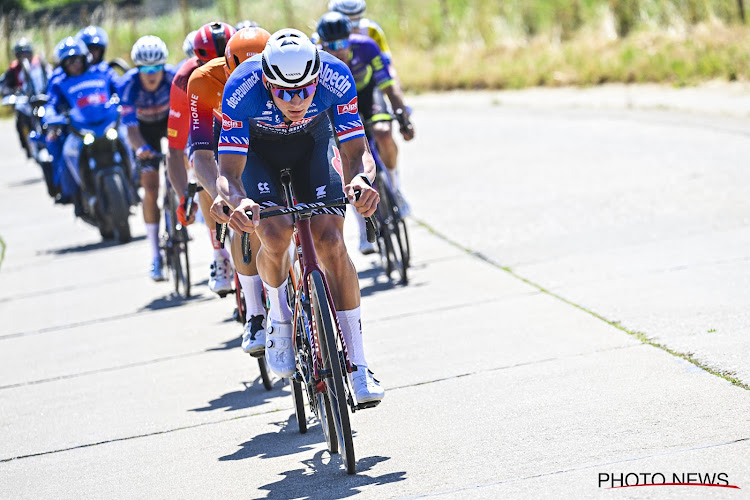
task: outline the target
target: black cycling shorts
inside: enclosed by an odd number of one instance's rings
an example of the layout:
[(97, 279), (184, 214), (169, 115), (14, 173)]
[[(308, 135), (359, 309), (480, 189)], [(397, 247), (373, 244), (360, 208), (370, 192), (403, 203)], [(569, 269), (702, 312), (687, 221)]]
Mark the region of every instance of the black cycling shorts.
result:
[(389, 121), (393, 119), (390, 106), (386, 102), (384, 95), (380, 89), (375, 83), (373, 78), (366, 87), (358, 91), (358, 106), (363, 122), (370, 121), (374, 122)]
[[(140, 132), (147, 144), (157, 152), (162, 152), (161, 139), (167, 137), (167, 129), (168, 117), (166, 119), (154, 122), (146, 122), (138, 121), (138, 127)], [(145, 171), (154, 170), (158, 169), (161, 162), (159, 160), (145, 161), (144, 162), (137, 160), (138, 170), (139, 173)]]
[[(321, 114), (304, 132), (289, 136), (251, 136), (246, 164), (242, 174), (242, 180), (247, 196), (263, 207), (286, 206), (283, 187), (280, 181), (281, 170), (287, 168), (291, 169), (292, 187), (297, 203), (329, 202), (343, 197), (343, 183), (341, 171), (341, 159), (327, 115)], [(344, 206), (314, 211), (314, 215), (326, 213), (343, 217), (345, 213)]]

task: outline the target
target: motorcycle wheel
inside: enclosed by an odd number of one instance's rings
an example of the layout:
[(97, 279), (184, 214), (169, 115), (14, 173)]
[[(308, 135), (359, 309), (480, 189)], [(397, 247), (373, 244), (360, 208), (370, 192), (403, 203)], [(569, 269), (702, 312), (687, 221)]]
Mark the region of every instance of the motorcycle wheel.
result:
[(129, 204), (124, 184), (122, 178), (118, 175), (115, 174), (106, 176), (103, 180), (103, 193), (108, 216), (110, 219), (114, 234), (120, 243), (128, 243), (131, 239), (131, 233), (128, 219), (129, 215)]

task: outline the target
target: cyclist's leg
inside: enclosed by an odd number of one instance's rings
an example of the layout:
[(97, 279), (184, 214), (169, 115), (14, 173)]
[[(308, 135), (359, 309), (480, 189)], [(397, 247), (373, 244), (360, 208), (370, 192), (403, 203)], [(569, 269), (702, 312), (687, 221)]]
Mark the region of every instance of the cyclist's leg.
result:
[[(256, 264), (257, 260), (256, 255), (260, 247), (260, 241), (256, 233), (249, 235), (250, 248), (252, 257), (247, 264), (243, 262), (241, 235), (234, 232), (231, 236), (231, 245), (232, 255), (235, 265), (235, 269), (245, 301), (246, 309), (246, 321), (243, 334), (242, 347), (245, 352), (253, 354), (263, 352), (265, 345), (266, 313), (263, 298), (263, 283), (258, 273)], [(238, 289), (236, 293), (241, 293)]]
[[(158, 234), (159, 230), (160, 214), (158, 203), (158, 195), (160, 182), (159, 169), (152, 167), (141, 168), (140, 175), (140, 182), (145, 191), (142, 208), (147, 237), (151, 246), (152, 254), (151, 276), (153, 280), (159, 281), (164, 279)], [(147, 123), (139, 122), (139, 128), (144, 139), (154, 150), (161, 151), (160, 138), (166, 135), (166, 121), (162, 132), (161, 122), (153, 123)]]
[[(272, 371), (282, 377), (290, 377), (295, 369), (291, 322), (293, 314), (287, 302), (287, 284), (290, 259), (288, 250), (293, 232), (292, 220), (290, 216), (282, 216), (262, 220), (256, 230), (261, 246), (253, 256), (266, 290), (270, 304), (268, 324), (266, 330), (266, 359)], [(243, 184), (248, 198), (253, 199), (265, 208), (283, 206), (283, 194), (276, 181), (278, 174), (269, 164), (251, 149), (248, 153), (247, 163), (242, 175)], [(269, 151), (277, 151), (280, 143), (270, 146)], [(256, 147), (263, 146), (256, 143)]]
[[(368, 255), (377, 252), (377, 246), (367, 240), (365, 219), (351, 204), (347, 209), (351, 218), (356, 221), (359, 231), (359, 251), (364, 255)], [(365, 123), (372, 119), (373, 115), (373, 94), (375, 87), (374, 80), (372, 80), (364, 89), (358, 90), (359, 98), (358, 102), (360, 113), (363, 123)]]
[(233, 279), (231, 262), (229, 253), (227, 249), (221, 247), (221, 243), (216, 239), (216, 223), (210, 213), (210, 209), (213, 201), (207, 191), (203, 190), (198, 195), (198, 204), (203, 215), (208, 232), (209, 237), (213, 250), (213, 261), (211, 265), (209, 284), (209, 289), (214, 292), (223, 296), (232, 290), (232, 285)]
[(398, 152), (398, 148), (393, 138), (391, 125), (392, 117), (389, 107), (386, 102), (383, 94), (379, 89), (375, 87), (372, 93), (372, 114), (373, 130), (379, 153), (382, 161), (389, 171), (395, 170), (397, 165)]
[[(314, 216), (311, 221), (311, 229), (316, 250), (319, 258), (325, 268), (326, 278), (338, 316), (341, 330), (348, 348), (351, 362), (359, 368), (352, 376), (352, 385), (359, 403), (378, 401), (384, 397), (384, 391), (368, 370), (362, 338), (359, 282), (355, 268), (348, 255), (343, 236), (344, 211), (340, 209), (327, 209), (322, 213)], [(327, 140), (318, 140), (312, 153), (306, 190), (301, 185), (297, 190), (299, 201), (305, 202), (320, 201), (330, 201), (340, 196), (343, 189), (343, 181), (332, 165), (336, 146), (334, 140), (332, 136)], [(321, 191), (327, 195), (320, 200), (318, 195)]]

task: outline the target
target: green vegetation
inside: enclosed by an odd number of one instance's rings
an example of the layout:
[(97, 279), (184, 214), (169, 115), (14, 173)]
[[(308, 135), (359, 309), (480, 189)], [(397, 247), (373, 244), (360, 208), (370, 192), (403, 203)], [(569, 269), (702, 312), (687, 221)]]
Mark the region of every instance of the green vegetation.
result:
[[(378, 21), (386, 31), (404, 87), (413, 91), (450, 89), (517, 88), (540, 85), (593, 85), (608, 82), (665, 82), (677, 85), (687, 85), (714, 78), (730, 80), (745, 79), (750, 73), (750, 29), (741, 22), (739, 5), (745, 0), (508, 0), (501, 2), (482, 0), (370, 0), (367, 15)], [(179, 10), (161, 18), (148, 18), (133, 8), (109, 4), (86, 14), (92, 22), (102, 25), (111, 35), (109, 55), (128, 59), (130, 45), (142, 34), (157, 34), (169, 44), (173, 63), (182, 58), (181, 46), (188, 27), (193, 30), (209, 20), (224, 19), (234, 22), (247, 18), (255, 19), (270, 31), (289, 25), (311, 33), (328, 0), (217, 0), (210, 9), (192, 9), (186, 18)], [(49, 52), (56, 41), (77, 31), (83, 24), (44, 28), (40, 15), (39, 26), (18, 26), (12, 39), (24, 34), (31, 36)], [(26, 0), (28, 6), (57, 3)]]

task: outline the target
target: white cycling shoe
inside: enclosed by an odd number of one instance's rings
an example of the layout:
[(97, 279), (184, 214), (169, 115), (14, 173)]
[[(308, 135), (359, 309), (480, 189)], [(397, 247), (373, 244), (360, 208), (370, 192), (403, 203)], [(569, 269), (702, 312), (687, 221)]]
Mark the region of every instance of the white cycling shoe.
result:
[(232, 291), (233, 287), (233, 273), (229, 259), (226, 258), (222, 259), (216, 260), (210, 265), (211, 272), (209, 282), (209, 289), (213, 292), (223, 297)]
[(364, 235), (360, 238), (359, 249), (360, 253), (364, 255), (369, 255), (377, 252), (377, 247), (375, 243), (371, 243), (366, 239), (366, 235)]
[(380, 402), (384, 396), (384, 391), (379, 382), (373, 377), (373, 373), (366, 367), (362, 366), (351, 373), (351, 384), (358, 404)]
[(270, 369), (278, 376), (282, 378), (288, 378), (295, 373), (296, 364), (293, 347), (293, 330), (290, 322), (279, 322), (272, 320), (266, 330), (266, 344), (265, 357)]
[(241, 346), (244, 352), (256, 357), (262, 356), (264, 352), (266, 339), (265, 332), (265, 328), (266, 318), (262, 315), (255, 315), (249, 319), (244, 328)]

